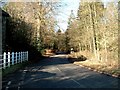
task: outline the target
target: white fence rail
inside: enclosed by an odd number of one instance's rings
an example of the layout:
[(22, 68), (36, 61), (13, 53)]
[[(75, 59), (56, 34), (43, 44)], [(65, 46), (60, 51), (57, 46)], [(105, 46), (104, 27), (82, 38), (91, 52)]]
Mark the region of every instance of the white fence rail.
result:
[(8, 52), (6, 53), (5, 51), (2, 56), (1, 54), (0, 57), (0, 69), (3, 69), (1, 68), (5, 69), (6, 67), (10, 67), (12, 65), (16, 65), (14, 64), (25, 62), (23, 61), (28, 61), (28, 51), (24, 52), (10, 52), (12, 53)]

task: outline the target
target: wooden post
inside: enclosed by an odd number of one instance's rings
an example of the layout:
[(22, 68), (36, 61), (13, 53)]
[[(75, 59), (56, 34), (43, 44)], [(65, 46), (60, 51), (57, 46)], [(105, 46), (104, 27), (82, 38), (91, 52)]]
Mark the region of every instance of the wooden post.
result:
[(24, 52), (24, 61), (26, 61), (26, 52)]
[(3, 63), (4, 70), (6, 67), (6, 52), (4, 52), (3, 60), (4, 59), (3, 61), (4, 65)]
[(22, 53), (22, 63), (24, 58), (23, 55), (23, 51)]
[(15, 59), (17, 65), (17, 51), (16, 53), (16, 61)]
[(23, 61), (25, 61), (25, 53), (23, 51)]
[(10, 52), (8, 52), (8, 67), (10, 67)]
[(27, 62), (28, 60), (28, 50), (27, 52)]
[(25, 52), (25, 61), (27, 61), (27, 52)]
[(25, 62), (25, 58), (26, 56), (24, 51), (24, 53), (24, 60)]
[(19, 51), (19, 60), (18, 58), (20, 64), (21, 59), (20, 55), (21, 57), (20, 53), (21, 54)]
[(14, 52), (12, 52), (12, 65), (14, 65)]
[(21, 64), (22, 62), (22, 58), (23, 60), (22, 55), (22, 51), (21, 54)]

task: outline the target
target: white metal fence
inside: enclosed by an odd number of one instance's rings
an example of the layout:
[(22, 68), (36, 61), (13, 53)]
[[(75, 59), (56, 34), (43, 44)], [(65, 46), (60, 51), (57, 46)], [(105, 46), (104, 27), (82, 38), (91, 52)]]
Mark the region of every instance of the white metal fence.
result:
[(5, 51), (2, 56), (1, 54), (0, 57), (0, 69), (3, 69), (1, 68), (5, 69), (6, 67), (10, 67), (12, 65), (16, 65), (14, 64), (25, 62), (23, 61), (28, 61), (28, 51), (24, 52), (10, 52), (12, 53), (8, 52), (6, 53)]

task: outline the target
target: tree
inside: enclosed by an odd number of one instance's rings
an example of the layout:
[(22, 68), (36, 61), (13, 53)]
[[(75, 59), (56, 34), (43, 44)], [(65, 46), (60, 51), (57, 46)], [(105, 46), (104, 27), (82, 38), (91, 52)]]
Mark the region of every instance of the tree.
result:
[[(53, 15), (54, 15), (55, 9), (52, 9), (56, 6), (54, 5), (58, 2), (54, 3), (45, 1), (43, 2), (9, 2), (4, 8), (4, 10), (10, 14), (11, 18), (9, 20), (9, 28), (7, 32), (8, 32), (7, 38), (7, 42), (8, 46), (12, 48), (12, 51), (20, 51), (27, 50), (31, 52), (30, 56), (39, 55), (40, 55), (39, 53), (44, 49), (48, 47), (53, 48), (54, 46), (54, 39), (53, 39), (55, 35), (54, 28), (54, 23), (55, 19)], [(46, 38), (48, 38), (49, 36), (50, 40), (49, 42), (45, 42)]]
[(85, 2), (82, 0), (81, 1), (79, 7), (78, 13), (78, 17), (72, 21), (69, 25), (68, 30), (66, 31), (69, 38), (70, 39), (69, 42), (70, 48), (71, 46), (73, 47), (78, 46), (80, 47), (75, 47), (80, 51), (86, 51), (93, 55), (92, 56), (91, 58), (93, 58), (94, 55), (94, 60), (96, 60), (105, 64), (110, 64), (114, 62), (115, 63), (118, 57), (118, 41), (117, 43), (118, 37), (118, 17), (118, 11), (117, 5), (113, 2), (109, 2), (105, 8), (104, 3), (99, 0), (99, 2)]
[(62, 33), (60, 29), (56, 32), (56, 40), (57, 38), (56, 43), (58, 51), (62, 51), (66, 52), (66, 40), (65, 33)]

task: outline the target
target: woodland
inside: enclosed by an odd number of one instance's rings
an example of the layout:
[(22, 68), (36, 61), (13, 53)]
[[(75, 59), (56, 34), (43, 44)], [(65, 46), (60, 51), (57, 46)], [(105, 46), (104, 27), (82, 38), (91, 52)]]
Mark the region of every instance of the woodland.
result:
[(120, 67), (118, 63), (119, 63), (118, 58), (119, 54), (118, 49), (119, 51), (118, 44), (118, 30), (119, 32), (118, 24), (119, 20), (118, 15), (118, 7), (119, 1), (117, 4), (113, 2), (109, 2), (105, 7), (104, 3), (100, 0), (96, 0), (95, 2), (84, 2), (84, 0), (80, 0), (80, 3), (77, 17), (75, 17), (72, 11), (69, 17), (68, 26), (67, 30), (63, 33), (60, 28), (56, 31), (55, 30), (55, 26), (57, 25), (57, 21), (56, 20), (55, 15), (57, 15), (61, 6), (59, 0), (55, 2), (48, 2), (44, 0), (41, 2), (10, 2), (6, 4), (3, 8), (10, 16), (10, 17), (7, 23), (6, 44), (5, 52), (6, 51), (8, 50), (13, 51), (24, 51), (28, 50), (30, 53), (30, 57), (32, 61), (34, 57), (41, 56), (45, 51), (45, 49), (50, 49), (55, 51), (53, 52), (60, 51), (68, 53), (70, 52), (71, 48), (73, 48), (74, 52), (76, 52), (71, 55), (76, 58), (83, 54), (88, 60), (90, 62), (105, 65), (102, 67), (106, 67), (110, 66), (110, 68), (118, 68)]

